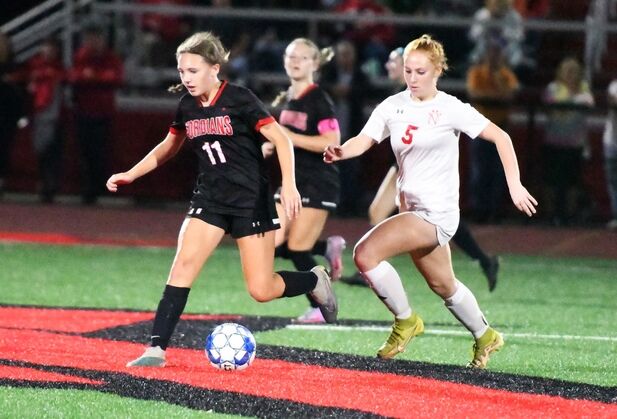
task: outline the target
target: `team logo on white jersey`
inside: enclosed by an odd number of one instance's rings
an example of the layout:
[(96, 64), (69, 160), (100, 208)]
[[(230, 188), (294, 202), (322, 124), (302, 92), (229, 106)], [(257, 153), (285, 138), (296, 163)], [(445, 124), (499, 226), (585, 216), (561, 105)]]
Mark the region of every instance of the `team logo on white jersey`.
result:
[(432, 126), (433, 126), (437, 125), (442, 114), (440, 111), (436, 109), (432, 109), (428, 114), (428, 124)]

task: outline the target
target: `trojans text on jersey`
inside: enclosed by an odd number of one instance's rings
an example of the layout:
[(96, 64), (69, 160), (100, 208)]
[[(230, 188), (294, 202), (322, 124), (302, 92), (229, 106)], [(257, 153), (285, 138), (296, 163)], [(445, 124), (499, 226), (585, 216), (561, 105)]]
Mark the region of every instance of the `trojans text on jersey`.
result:
[(185, 125), (187, 137), (190, 139), (204, 135), (218, 135), (233, 136), (233, 129), (229, 115), (219, 116), (202, 119), (198, 119), (187, 121)]

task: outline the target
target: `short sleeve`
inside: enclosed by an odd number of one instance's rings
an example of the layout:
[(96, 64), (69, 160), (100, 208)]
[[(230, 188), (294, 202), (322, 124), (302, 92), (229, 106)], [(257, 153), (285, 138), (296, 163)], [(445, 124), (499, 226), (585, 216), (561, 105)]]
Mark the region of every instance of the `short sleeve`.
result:
[(173, 121), (170, 126), (170, 132), (174, 133), (174, 134), (185, 131), (185, 120), (183, 114), (183, 105), (185, 98), (184, 96), (178, 104), (174, 120)]
[(320, 89), (320, 94), (316, 103), (316, 110), (317, 120), (319, 121), (327, 119), (336, 119), (336, 116), (333, 102), (329, 96), (326, 92)]
[(385, 108), (383, 101), (373, 111), (369, 119), (360, 133), (366, 135), (374, 140), (379, 143), (389, 136), (390, 132), (387, 123)]
[(243, 89), (244, 93), (243, 95), (245, 100), (241, 110), (246, 123), (256, 131), (259, 131), (262, 127), (275, 121), (275, 120), (268, 111), (265, 106), (257, 97), (254, 93), (247, 89)]
[(333, 102), (326, 92), (320, 89), (320, 94), (316, 102), (316, 119), (318, 132), (321, 134), (334, 131), (339, 131), (340, 127), (335, 112)]
[(463, 132), (471, 138), (475, 138), (487, 127), (490, 122), (488, 119), (468, 103), (464, 103), (458, 99), (453, 98), (450, 111), (452, 126), (456, 129)]

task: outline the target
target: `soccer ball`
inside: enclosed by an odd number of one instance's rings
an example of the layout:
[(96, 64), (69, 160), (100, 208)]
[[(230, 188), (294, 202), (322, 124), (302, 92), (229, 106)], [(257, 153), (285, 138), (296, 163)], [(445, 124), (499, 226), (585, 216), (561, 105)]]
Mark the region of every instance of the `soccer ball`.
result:
[(246, 368), (251, 364), (255, 357), (256, 351), (256, 342), (251, 332), (244, 326), (234, 323), (224, 323), (216, 327), (206, 339), (205, 350), (207, 356), (212, 366), (222, 370), (242, 370)]

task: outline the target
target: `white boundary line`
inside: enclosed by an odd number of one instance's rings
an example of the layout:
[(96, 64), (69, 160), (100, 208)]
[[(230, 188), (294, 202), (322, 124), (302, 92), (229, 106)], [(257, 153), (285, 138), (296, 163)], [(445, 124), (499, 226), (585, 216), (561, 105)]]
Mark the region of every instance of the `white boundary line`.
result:
[[(348, 326), (338, 325), (310, 324), (293, 324), (285, 326), (287, 329), (296, 330), (311, 330), (318, 331), (322, 330), (333, 331), (358, 331), (381, 332), (389, 332), (392, 328), (381, 326)], [(501, 333), (507, 337), (530, 339), (542, 339), (565, 340), (598, 341), (617, 342), (617, 337), (609, 336), (588, 336), (566, 335), (545, 334), (525, 333)], [(470, 333), (466, 331), (439, 329), (425, 329), (424, 333), (430, 335), (465, 336)]]

